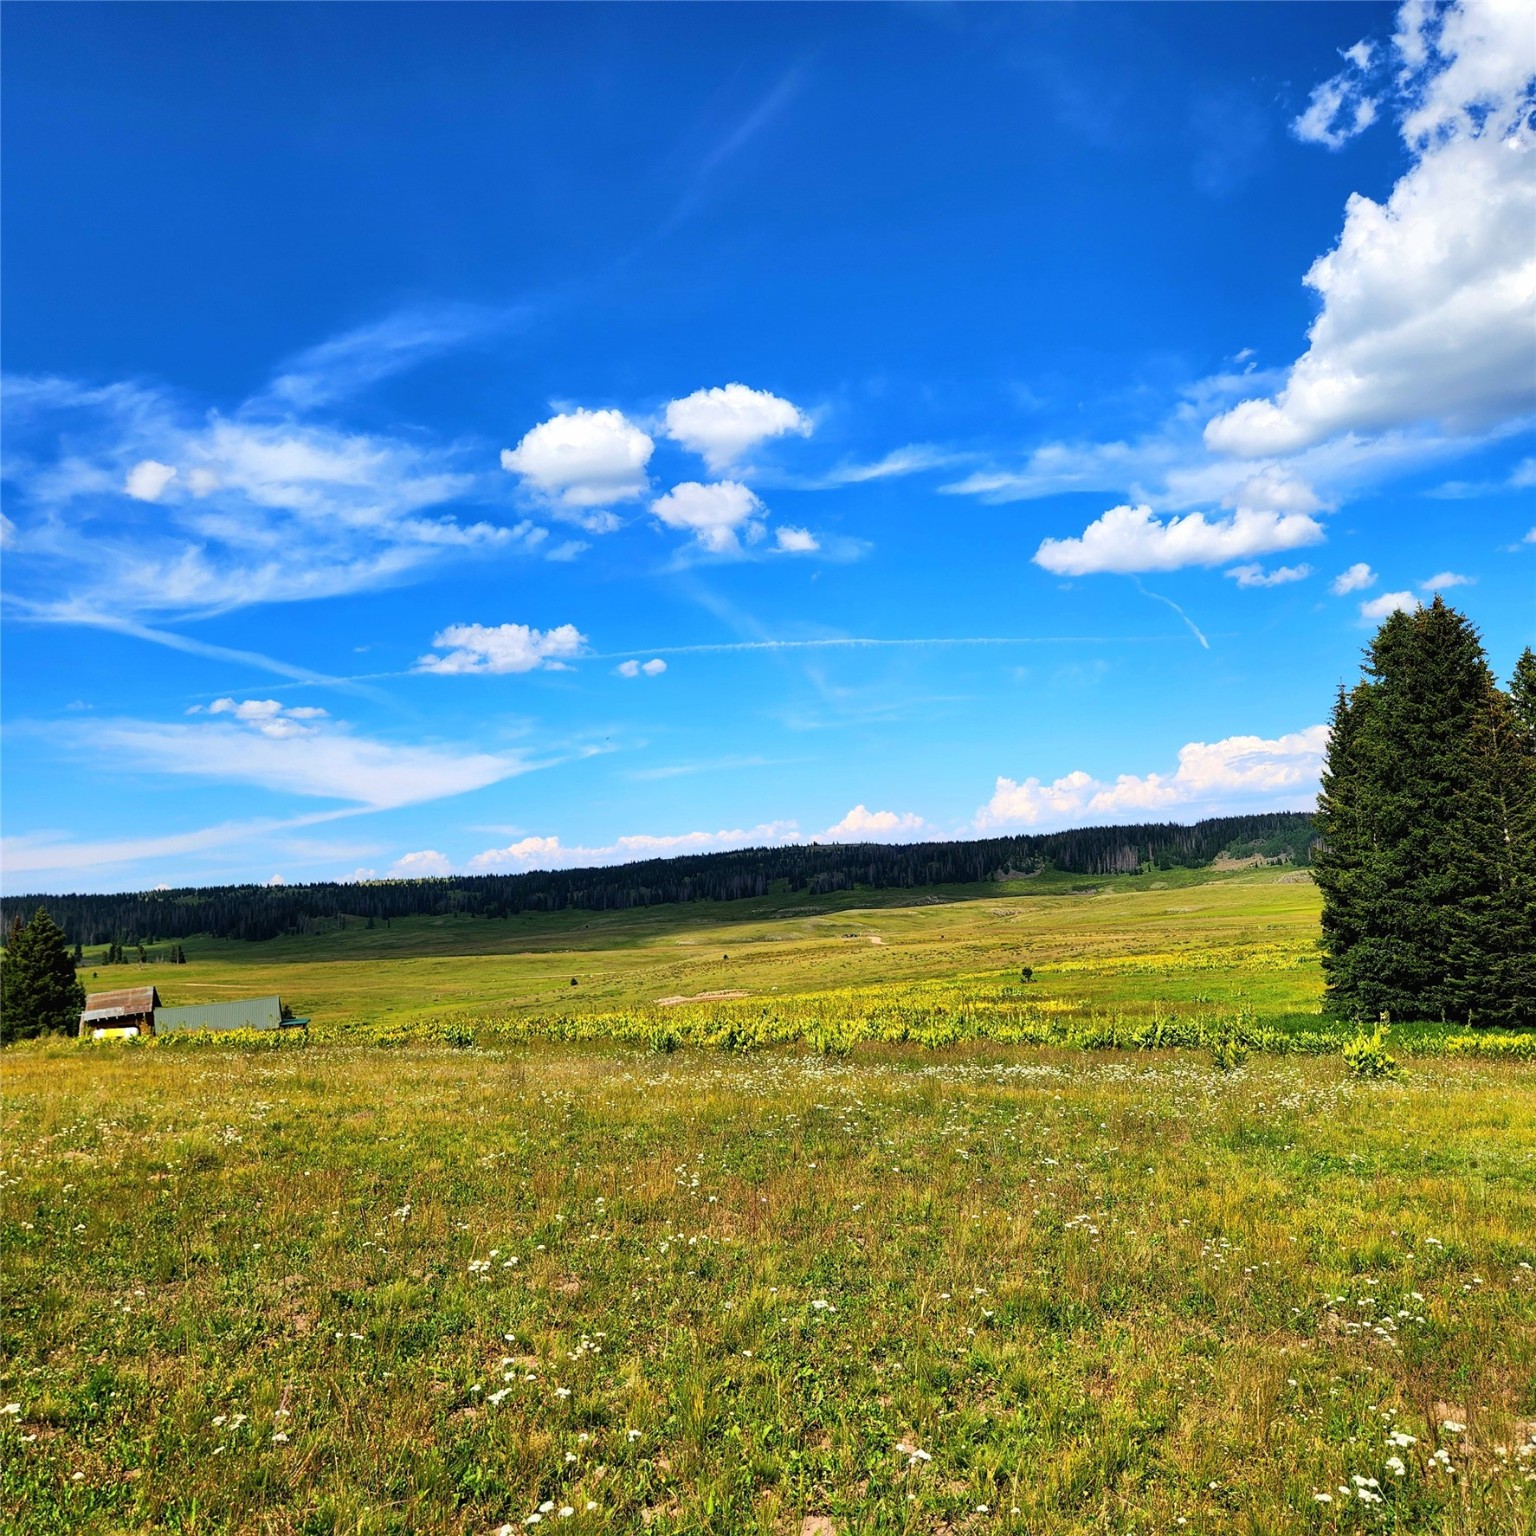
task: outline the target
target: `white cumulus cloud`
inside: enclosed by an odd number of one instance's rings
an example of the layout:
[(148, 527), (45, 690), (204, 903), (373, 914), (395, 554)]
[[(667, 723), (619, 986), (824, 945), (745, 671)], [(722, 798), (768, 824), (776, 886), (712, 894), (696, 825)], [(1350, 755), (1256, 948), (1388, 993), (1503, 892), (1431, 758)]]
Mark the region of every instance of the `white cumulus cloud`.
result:
[(207, 706), (193, 706), (186, 712), (190, 715), (206, 712), (211, 715), (227, 714), (248, 727), (271, 739), (282, 740), (311, 734), (318, 728), (312, 723), (327, 718), (327, 711), (317, 706), (285, 706), (279, 701), (250, 699), (238, 701), (231, 697), (221, 697)]
[(1192, 814), (1209, 814), (1256, 804), (1308, 808), (1315, 796), (1329, 728), (1316, 725), (1271, 740), (1251, 735), (1229, 737), (1213, 743), (1192, 742), (1179, 749), (1177, 770), (1167, 774), (1122, 774), (1112, 781), (1100, 780), (1080, 769), (1046, 784), (1034, 777), (1019, 781), (999, 776), (990, 801), (977, 812), (976, 828), (986, 831), (1023, 826), (1065, 826), (1081, 820), (1112, 820), (1141, 815), (1164, 815), (1176, 810)]
[(1396, 611), (1413, 612), (1423, 605), (1413, 593), (1405, 591), (1383, 593), (1375, 598), (1363, 601), (1359, 605), (1359, 613), (1362, 623), (1375, 623), (1383, 620)]
[(636, 678), (642, 676), (654, 677), (666, 672), (667, 664), (662, 658), (653, 658), (643, 663), (636, 659), (630, 659), (620, 663), (615, 669), (617, 674), (626, 678)]
[(816, 536), (807, 530), (781, 524), (775, 531), (776, 546), (782, 553), (817, 553), (821, 546)]
[(1432, 423), (1457, 434), (1494, 430), (1536, 410), (1536, 375), (1531, 366), (1531, 337), (1536, 327), (1536, 131), (1531, 116), (1536, 93), (1536, 34), (1527, 0), (1482, 0), (1444, 7), (1407, 3), (1394, 44), (1401, 67), (1402, 135), (1412, 163), (1383, 204), (1358, 193), (1349, 197), (1338, 243), (1311, 266), (1304, 279), (1323, 301), (1304, 352), (1274, 396), (1247, 399), (1209, 421), (1204, 440), (1215, 451), (1243, 456), (1291, 453), (1339, 434), (1384, 432)]
[(1313, 89), (1305, 110), (1290, 124), (1294, 135), (1304, 142), (1317, 143), (1331, 149), (1338, 149), (1369, 127), (1378, 117), (1379, 100), (1368, 90), (1367, 74), (1375, 52), (1369, 42), (1363, 40), (1342, 53), (1348, 67)]
[(720, 474), (738, 461), (742, 455), (762, 441), (789, 433), (810, 435), (812, 420), (786, 399), (736, 383), (702, 390), (670, 402), (665, 409), (666, 435), (703, 457), (712, 474)]
[(390, 878), (415, 879), (447, 876), (453, 873), (451, 861), (443, 854), (435, 850), (422, 850), (405, 854), (392, 865), (388, 871)]
[(747, 828), (665, 835), (636, 834), (619, 837), (611, 844), (599, 846), (564, 846), (558, 836), (526, 836), (503, 848), (489, 849), (470, 858), (467, 867), (471, 872), (579, 867), (616, 864), (728, 849), (773, 845), (802, 840), (795, 821), (775, 821)]
[(173, 467), (151, 459), (145, 459), (134, 465), (127, 475), (124, 485), (125, 493), (134, 499), (149, 502), (157, 501), (163, 492), (177, 474), (177, 470)]
[(1362, 590), (1374, 584), (1378, 578), (1371, 566), (1364, 562), (1356, 562), (1337, 576), (1331, 584), (1331, 590), (1335, 595), (1342, 596), (1358, 590)]
[(1475, 584), (1476, 578), (1452, 571), (1446, 570), (1437, 573), (1427, 578), (1419, 584), (1421, 591), (1429, 592), (1449, 590), (1458, 587)]
[(574, 625), (566, 624), (544, 631), (522, 624), (508, 623), (497, 626), (468, 624), (450, 625), (432, 637), (435, 650), (419, 658), (414, 671), (446, 675), (522, 673), (537, 669), (561, 670), (566, 658), (579, 657), (588, 640)]
[(739, 551), (741, 537), (753, 543), (763, 536), (764, 528), (759, 518), (765, 509), (756, 494), (739, 482), (727, 480), (713, 483), (684, 482), (657, 499), (651, 505), (651, 512), (667, 527), (692, 533), (700, 545), (714, 553), (733, 553)]
[(847, 812), (845, 816), (822, 834), (824, 840), (847, 842), (859, 842), (911, 838), (929, 830), (923, 818), (913, 813), (897, 813), (889, 810), (869, 811), (861, 802)]
[[(577, 410), (555, 416), (531, 429), (515, 448), (501, 451), (502, 468), (520, 476), (524, 484), (556, 506), (582, 513), (642, 497), (649, 486), (646, 468), (655, 447), (651, 438), (616, 409)], [(587, 515), (580, 520), (594, 532), (607, 532), (618, 523), (610, 516)]]
[(1200, 512), (1160, 519), (1148, 505), (1116, 507), (1099, 516), (1078, 538), (1044, 539), (1033, 561), (1054, 574), (1075, 576), (1099, 573), (1135, 573), (1173, 570), (1188, 566), (1209, 566), (1302, 547), (1323, 540), (1323, 528), (1309, 514), (1240, 508), (1227, 516), (1210, 516)]

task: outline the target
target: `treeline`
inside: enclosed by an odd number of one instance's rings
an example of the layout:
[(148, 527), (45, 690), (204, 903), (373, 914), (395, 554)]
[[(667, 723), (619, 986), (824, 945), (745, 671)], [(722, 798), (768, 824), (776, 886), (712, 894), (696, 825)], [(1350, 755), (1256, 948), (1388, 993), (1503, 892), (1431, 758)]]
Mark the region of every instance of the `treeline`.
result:
[(1170, 823), (1090, 828), (1009, 838), (912, 844), (795, 844), (583, 869), (404, 881), (172, 889), (120, 894), (27, 895), (0, 903), (5, 923), (45, 905), (75, 944), (153, 943), (199, 935), (256, 940), (309, 931), (342, 917), (376, 920), (459, 913), (488, 918), (573, 909), (603, 911), (704, 900), (727, 901), (763, 896), (774, 890), (823, 894), (863, 887), (894, 890), (982, 882), (1008, 872), (1031, 874), (1050, 869), (1090, 876), (1207, 865), (1223, 854), (1307, 862), (1314, 839), (1311, 818), (1300, 812), (1209, 819), (1189, 826)]

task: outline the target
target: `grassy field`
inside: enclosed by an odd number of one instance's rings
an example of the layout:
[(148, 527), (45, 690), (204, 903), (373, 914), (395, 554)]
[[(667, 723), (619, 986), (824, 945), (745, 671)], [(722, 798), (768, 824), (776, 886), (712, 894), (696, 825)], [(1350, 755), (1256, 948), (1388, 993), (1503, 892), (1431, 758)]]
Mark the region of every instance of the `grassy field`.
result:
[[(1359, 1024), (1322, 1017), (1317, 935), (1318, 892), (1303, 872), (1266, 869), (1103, 879), (1046, 876), (1001, 886), (845, 894), (834, 898), (779, 895), (748, 902), (659, 907), (628, 912), (525, 915), (514, 919), (420, 918), (368, 929), (357, 918), (328, 924), (325, 931), (257, 944), (188, 940), (186, 965), (103, 965), (101, 949), (88, 952), (82, 978), (91, 990), (153, 980), (167, 1005), (278, 992), (297, 1014), (312, 1019), (308, 1042), (455, 1043), (549, 1039), (740, 1046), (802, 1044), (841, 1050), (865, 1041), (946, 1046), (977, 1039), (1016, 1044), (1207, 1047), (1230, 1038), (1263, 1050), (1339, 1051)], [(1536, 1036), (1416, 1027), (1411, 1021), (1393, 1037), (1402, 1051), (1502, 1051), (1536, 1058)]]
[[(188, 965), (101, 966), (102, 948), (88, 949), (82, 978), (89, 990), (154, 981), (166, 1005), (274, 993), (322, 1026), (407, 1022), (424, 1014), (479, 1016), (492, 1009), (531, 1015), (644, 1006), (663, 998), (736, 990), (761, 998), (843, 987), (1008, 974), (1027, 963), (1039, 973), (1039, 988), (1090, 1003), (1130, 1007), (1156, 999), (1246, 1001), (1268, 1012), (1315, 1008), (1322, 988), (1315, 953), (1319, 893), (1306, 877), (1275, 872), (1172, 871), (1154, 879), (1125, 877), (1093, 881), (1053, 876), (989, 887), (764, 897), (760, 900), (657, 907), (626, 912), (542, 914), (495, 920), (454, 917), (409, 919), (368, 930), (355, 918), (343, 929), (264, 942), (187, 940)], [(1087, 962), (1133, 955), (1187, 958), (1136, 984), (1120, 969), (1101, 980)], [(1302, 962), (1277, 971), (1263, 959), (1277, 945)], [(1210, 951), (1244, 951), (1213, 971)]]
[[(508, 1535), (552, 1522), (573, 1531), (1169, 1533), (1536, 1532), (1536, 1060), (1409, 1052), (1404, 1080), (1356, 1080), (1338, 1054), (1254, 1054), (1218, 1071), (1209, 1050), (1071, 1050), (988, 1037), (1061, 1017), (1099, 1030), (1241, 1018), (1295, 1031), (1319, 1027), (1315, 889), (1268, 873), (956, 892), (940, 903), (854, 898), (508, 921), (423, 921), (245, 946), (190, 942), (188, 966), (98, 967), (97, 986), (152, 978), (168, 1003), (275, 990), (318, 1021), (307, 1049), (142, 1049), (45, 1041), (5, 1052), (0, 1207), (5, 1329), (0, 1379), (0, 1525), (20, 1532)], [(882, 1020), (972, 1021), (942, 1050), (889, 1042)], [(637, 1042), (546, 1038), (634, 1020)], [(747, 1018), (779, 1020), (782, 1035), (719, 1032)], [(668, 1050), (695, 1037), (775, 1048)], [(817, 1043), (839, 1017), (863, 1021), (859, 1032)], [(659, 1003), (724, 990), (746, 998)]]

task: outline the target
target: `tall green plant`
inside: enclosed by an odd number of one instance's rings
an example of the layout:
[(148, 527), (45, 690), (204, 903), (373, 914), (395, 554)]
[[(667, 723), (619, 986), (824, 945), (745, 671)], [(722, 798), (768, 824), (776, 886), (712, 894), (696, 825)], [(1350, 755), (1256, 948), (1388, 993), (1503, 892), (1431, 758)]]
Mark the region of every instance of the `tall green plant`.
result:
[(1528, 646), (1518, 660), (1511, 679), (1510, 694), (1516, 715), (1530, 739), (1530, 749), (1536, 752), (1536, 653)]
[(29, 924), (13, 923), (0, 964), (0, 1043), (55, 1032), (70, 1032), (75, 1028), (86, 997), (76, 974), (65, 935), (45, 909), (39, 907)]
[(1394, 613), (1370, 643), (1363, 683), (1338, 699), (1319, 809), (1319, 830), (1326, 844), (1318, 859), (1318, 879), (1324, 895), (1323, 938), (1330, 1003), (1358, 1016), (1443, 1017), (1459, 1023), (1516, 1023), (1536, 1020), (1536, 757), (1513, 700), (1496, 686), (1476, 631), (1466, 618), (1438, 599), (1416, 613)]

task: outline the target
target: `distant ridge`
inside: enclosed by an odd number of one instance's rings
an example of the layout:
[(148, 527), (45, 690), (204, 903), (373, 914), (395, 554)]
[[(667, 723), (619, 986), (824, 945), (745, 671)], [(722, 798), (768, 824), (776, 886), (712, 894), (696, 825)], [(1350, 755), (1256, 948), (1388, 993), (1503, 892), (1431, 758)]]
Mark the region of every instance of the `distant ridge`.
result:
[(1285, 812), (1207, 819), (1188, 826), (1170, 823), (1085, 828), (1007, 838), (902, 844), (789, 844), (580, 869), (374, 882), (220, 886), (114, 894), (33, 894), (0, 901), (4, 924), (45, 905), (73, 943), (150, 942), (201, 935), (258, 940), (305, 931), (343, 916), (378, 919), (456, 913), (497, 919), (528, 911), (611, 910), (702, 900), (733, 900), (767, 895), (774, 886), (820, 895), (862, 887), (896, 889), (984, 882), (1004, 873), (1024, 875), (1050, 869), (1086, 875), (1129, 874), (1144, 868), (1203, 867), (1221, 856), (1275, 858), (1306, 865), (1315, 836), (1309, 813)]

